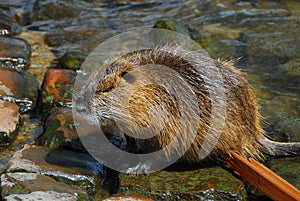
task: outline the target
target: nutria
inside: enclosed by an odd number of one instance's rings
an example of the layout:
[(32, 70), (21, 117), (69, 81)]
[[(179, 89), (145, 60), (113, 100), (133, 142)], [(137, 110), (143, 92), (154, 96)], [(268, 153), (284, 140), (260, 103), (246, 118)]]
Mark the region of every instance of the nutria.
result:
[[(204, 159), (198, 156), (205, 139), (217, 140), (213, 147), (204, 147), (204, 151), (210, 152), (205, 160), (214, 159), (218, 157), (222, 157), (231, 151), (235, 151), (245, 157), (253, 157), (261, 160), (265, 155), (278, 156), (285, 156), (300, 155), (299, 143), (280, 143), (269, 140), (260, 126), (260, 115), (258, 111), (258, 105), (250, 85), (240, 72), (228, 62), (221, 62), (210, 58), (203, 52), (186, 50), (179, 46), (166, 46), (158, 48), (142, 50), (120, 57), (108, 62), (104, 63), (102, 67), (91, 75), (87, 83), (85, 92), (81, 95), (86, 98), (84, 103), (89, 110), (97, 116), (98, 120), (104, 124), (109, 121), (110, 126), (116, 126), (115, 130), (121, 129), (125, 134), (130, 135), (127, 139), (136, 140), (137, 150), (143, 153), (150, 153), (165, 147), (173, 141), (179, 130), (179, 120), (185, 111), (179, 111), (178, 98), (158, 83), (162, 82), (169, 76), (157, 77), (157, 73), (151, 71), (151, 65), (155, 65), (159, 68), (167, 67), (176, 72), (173, 77), (186, 83), (195, 95), (197, 107), (195, 107), (197, 119), (191, 118), (185, 127), (194, 126), (197, 130), (196, 136), (191, 145), (182, 157), (183, 160), (190, 162), (200, 162)], [(213, 127), (211, 114), (213, 106), (212, 101), (212, 90), (222, 88), (224, 92), (223, 97), (217, 93), (213, 95), (220, 99), (225, 97), (226, 110), (222, 111), (218, 104), (215, 110), (221, 114), (225, 114), (223, 127), (220, 136), (215, 136), (214, 130), (208, 134), (208, 130)], [(141, 129), (151, 127), (154, 134), (149, 133), (149, 139), (141, 139), (138, 135), (142, 135)], [(190, 136), (186, 136), (175, 143), (180, 143), (179, 147), (184, 146)], [(166, 157), (178, 149), (167, 149)], [(126, 123), (125, 128), (120, 128), (119, 119)], [(140, 66), (144, 66), (143, 70), (139, 70)], [(217, 77), (216, 72), (223, 78)], [(153, 114), (149, 114), (154, 110), (157, 110)], [(87, 98), (92, 94), (92, 98)], [(160, 112), (164, 113), (161, 117)]]

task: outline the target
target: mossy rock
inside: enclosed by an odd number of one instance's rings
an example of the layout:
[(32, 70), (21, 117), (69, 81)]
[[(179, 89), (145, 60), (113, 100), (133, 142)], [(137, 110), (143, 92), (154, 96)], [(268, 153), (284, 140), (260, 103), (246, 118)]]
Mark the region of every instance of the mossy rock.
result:
[(130, 194), (138, 194), (157, 200), (204, 200), (208, 199), (223, 200), (246, 200), (246, 193), (242, 182), (234, 177), (229, 173), (219, 167), (213, 167), (211, 168), (206, 168), (190, 171), (178, 172), (160, 171), (146, 175), (132, 176), (134, 175), (121, 175), (121, 184), (119, 193)]

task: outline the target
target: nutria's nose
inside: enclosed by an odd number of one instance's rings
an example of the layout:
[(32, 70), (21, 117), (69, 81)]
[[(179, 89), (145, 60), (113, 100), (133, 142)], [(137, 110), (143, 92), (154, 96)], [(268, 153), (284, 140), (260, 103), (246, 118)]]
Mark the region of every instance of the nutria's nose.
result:
[(82, 114), (86, 114), (91, 111), (90, 108), (89, 101), (89, 97), (84, 95), (80, 95), (82, 96), (73, 97), (73, 103), (74, 109), (75, 109), (77, 113)]
[(88, 111), (86, 107), (82, 105), (76, 105), (75, 108), (76, 112), (81, 113), (87, 113), (87, 111)]

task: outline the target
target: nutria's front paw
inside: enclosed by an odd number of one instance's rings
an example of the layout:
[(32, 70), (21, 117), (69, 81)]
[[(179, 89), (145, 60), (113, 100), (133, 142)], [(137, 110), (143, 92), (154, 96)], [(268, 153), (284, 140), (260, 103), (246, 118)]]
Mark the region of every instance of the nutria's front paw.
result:
[(146, 164), (138, 163), (135, 167), (129, 168), (128, 169), (126, 172), (126, 174), (133, 174), (138, 175), (143, 174), (145, 175), (149, 173), (149, 171), (151, 168), (149, 164)]

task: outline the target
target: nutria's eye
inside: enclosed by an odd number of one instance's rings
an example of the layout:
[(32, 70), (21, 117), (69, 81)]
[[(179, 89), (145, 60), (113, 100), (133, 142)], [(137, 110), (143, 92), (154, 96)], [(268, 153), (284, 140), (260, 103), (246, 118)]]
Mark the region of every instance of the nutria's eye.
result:
[(104, 92), (108, 92), (112, 90), (113, 88), (114, 87), (109, 87), (101, 91)]
[(135, 81), (135, 77), (130, 73), (125, 71), (126, 72), (122, 72), (121, 75), (121, 76), (126, 82), (130, 83), (133, 83)]

